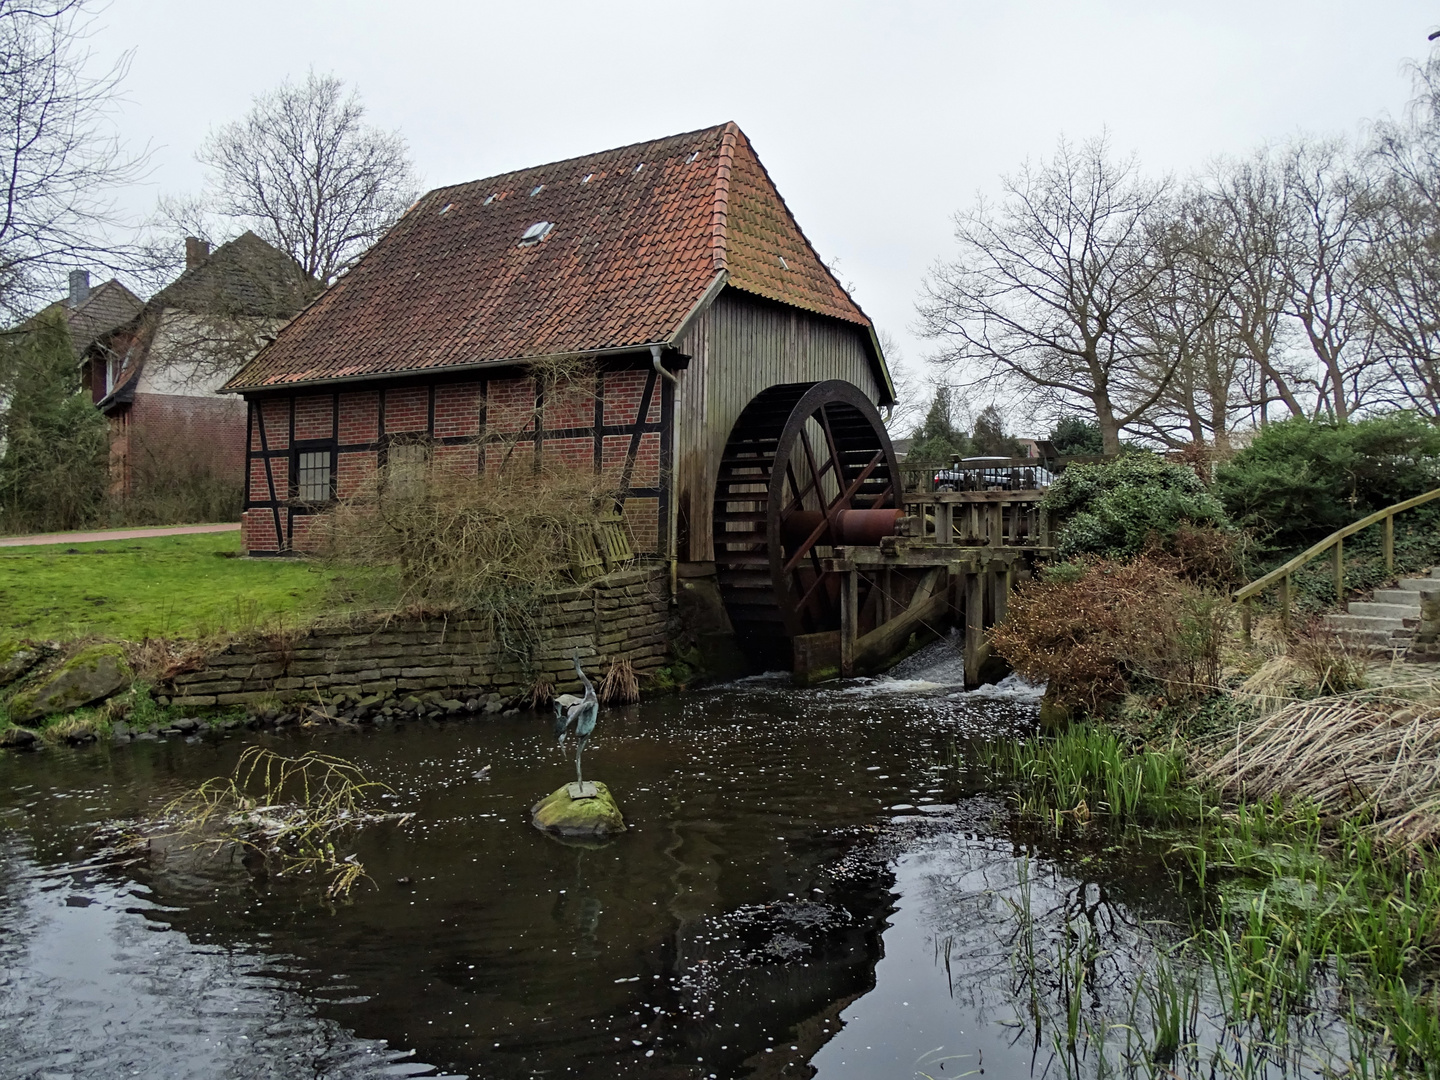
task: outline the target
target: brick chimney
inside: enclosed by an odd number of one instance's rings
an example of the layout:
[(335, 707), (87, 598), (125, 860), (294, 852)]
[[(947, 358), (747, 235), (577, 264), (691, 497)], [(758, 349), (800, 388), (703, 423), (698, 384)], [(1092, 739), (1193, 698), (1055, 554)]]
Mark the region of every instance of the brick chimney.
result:
[(87, 301), (90, 293), (89, 271), (77, 268), (69, 273), (69, 303), (72, 308), (78, 307)]
[(185, 238), (185, 256), (186, 270), (191, 269), (201, 264), (208, 258), (210, 247), (208, 242), (194, 236)]

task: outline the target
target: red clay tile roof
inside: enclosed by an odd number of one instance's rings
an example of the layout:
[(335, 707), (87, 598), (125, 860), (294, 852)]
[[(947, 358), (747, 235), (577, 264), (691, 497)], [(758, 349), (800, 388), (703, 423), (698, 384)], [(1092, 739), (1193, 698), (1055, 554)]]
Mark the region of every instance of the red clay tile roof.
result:
[[(422, 198), (352, 269), (295, 319), (225, 387), (239, 391), (540, 356), (632, 347), (668, 341), (722, 270), (728, 273), (728, 286), (866, 327), (871, 323), (820, 261), (796, 224), (739, 127), (728, 124), (433, 191)], [(521, 246), (522, 234), (541, 221), (554, 227), (539, 243)]]

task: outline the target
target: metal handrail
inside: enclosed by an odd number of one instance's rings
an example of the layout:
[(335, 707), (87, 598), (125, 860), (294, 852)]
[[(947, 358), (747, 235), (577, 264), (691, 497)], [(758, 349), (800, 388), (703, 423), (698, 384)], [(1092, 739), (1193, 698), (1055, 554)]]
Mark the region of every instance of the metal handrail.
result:
[(1282, 625), (1288, 630), (1290, 611), (1290, 576), (1320, 554), (1333, 549), (1333, 565), (1337, 602), (1344, 602), (1343, 540), (1374, 524), (1384, 522), (1382, 546), (1387, 573), (1394, 571), (1394, 515), (1440, 498), (1440, 488), (1431, 491), (1385, 508), (1336, 531), (1281, 566), (1232, 593), (1231, 601), (1242, 605), (1242, 625), (1247, 638), (1250, 630), (1250, 600), (1277, 583), (1280, 589)]

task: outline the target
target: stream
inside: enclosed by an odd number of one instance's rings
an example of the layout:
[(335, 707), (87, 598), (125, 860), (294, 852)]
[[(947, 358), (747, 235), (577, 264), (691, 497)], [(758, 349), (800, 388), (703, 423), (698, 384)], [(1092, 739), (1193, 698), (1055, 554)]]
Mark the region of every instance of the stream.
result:
[[(584, 766), (616, 794), (631, 829), (602, 847), (565, 845), (531, 828), (527, 808), (573, 775), (545, 717), (515, 717), (221, 735), (0, 756), (0, 1077), (117, 1077), (817, 1077), (828, 1080), (1095, 1075), (1107, 1052), (1150, 1062), (1146, 1048), (1113, 1049), (1144, 1002), (1137, 978), (1196, 915), (1156, 840), (1072, 837), (1019, 823), (1002, 795), (986, 794), (966, 767), (970, 742), (1031, 733), (1038, 693), (1015, 680), (965, 694), (953, 643), (936, 642), (885, 677), (797, 690), (784, 677), (763, 677), (603, 712)], [(232, 769), (245, 746), (259, 741), (286, 755), (315, 749), (351, 760), (390, 789), (382, 804), (412, 819), (365, 828), (352, 845), (370, 878), (334, 906), (304, 882), (255, 874), (234, 856), (150, 858), (120, 866), (106, 847), (115, 830), (153, 819), (168, 800)], [(1261, 1062), (1244, 1075), (1322, 1075), (1338, 1034), (1320, 1027), (1302, 1049)], [(1092, 1023), (1082, 1052), (1066, 1048), (1066, 1016)], [(1066, 960), (1085, 949), (1084, 976)]]

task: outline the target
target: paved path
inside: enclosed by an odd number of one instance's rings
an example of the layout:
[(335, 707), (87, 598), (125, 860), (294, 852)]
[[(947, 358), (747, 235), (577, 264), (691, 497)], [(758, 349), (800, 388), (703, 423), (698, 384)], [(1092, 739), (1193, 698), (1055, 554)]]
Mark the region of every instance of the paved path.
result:
[(228, 532), (239, 531), (240, 523), (226, 523), (111, 530), (86, 532), (74, 532), (6, 537), (0, 537), (0, 547), (10, 547), (67, 544), (136, 539), (173, 535)]

